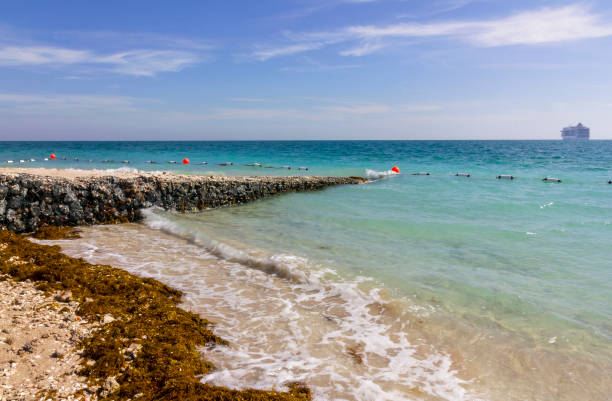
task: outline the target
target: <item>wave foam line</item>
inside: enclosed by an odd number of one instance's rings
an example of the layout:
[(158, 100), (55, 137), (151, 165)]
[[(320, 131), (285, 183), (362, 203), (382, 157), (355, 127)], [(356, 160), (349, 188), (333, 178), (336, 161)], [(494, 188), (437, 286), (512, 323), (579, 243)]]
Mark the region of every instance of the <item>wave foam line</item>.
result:
[(400, 174), (396, 172), (391, 170), (383, 171), (377, 171), (369, 169), (366, 169), (365, 172), (366, 178), (373, 180), (379, 179), (387, 177), (396, 176)]
[[(146, 226), (189, 241), (223, 260), (236, 263), (235, 268), (247, 267), (289, 279), (282, 286), (288, 285), (289, 292), (270, 289), (268, 284), (262, 286), (256, 302), (244, 298), (240, 290), (224, 287), (222, 298), (228, 309), (236, 305), (246, 308), (253, 303), (259, 305), (247, 313), (253, 323), (239, 332), (218, 327), (234, 346), (215, 350), (219, 353), (218, 370), (203, 377), (204, 382), (238, 389), (248, 387), (265, 389), (284, 386), (287, 382), (298, 381), (310, 383), (316, 400), (336, 400), (339, 393), (353, 400), (406, 400), (406, 389), (416, 389), (436, 398), (451, 401), (464, 401), (477, 399), (465, 389), (466, 381), (459, 378), (450, 356), (433, 350), (423, 357), (418, 356), (417, 348), (409, 341), (410, 320), (415, 312), (406, 300), (390, 300), (383, 296), (381, 288), (361, 289), (360, 284), (371, 279), (361, 277), (354, 280), (328, 281), (325, 275), (338, 275), (332, 269), (312, 269), (305, 272), (299, 270), (308, 260), (289, 255), (275, 255), (268, 258), (255, 256), (209, 238), (203, 233), (171, 220), (151, 209), (143, 211)], [(262, 351), (273, 338), (283, 337), (285, 345), (271, 354)], [(278, 306), (274, 316), (270, 316), (266, 301)], [(323, 385), (315, 378), (325, 376), (334, 386)], [(312, 329), (320, 330), (319, 340), (312, 344)], [(355, 370), (355, 362), (348, 357), (352, 353), (358, 356), (361, 365)], [(198, 292), (211, 291), (221, 295), (216, 289), (198, 286)], [(258, 338), (261, 342), (254, 351), (248, 343)], [(250, 276), (255, 286), (258, 276)], [(314, 318), (313, 325), (303, 325)], [(273, 333), (268, 332), (271, 326), (276, 328)], [(320, 347), (328, 350), (321, 355)], [(253, 370), (260, 372), (254, 378)], [(288, 325), (285, 331), (279, 328)]]
[(215, 240), (207, 236), (201, 231), (193, 230), (178, 224), (162, 216), (155, 212), (155, 208), (140, 210), (144, 218), (144, 222), (148, 227), (159, 230), (168, 234), (185, 239), (192, 243), (204, 248), (213, 255), (219, 258), (227, 261), (236, 263), (287, 279), (299, 283), (308, 283), (309, 281), (304, 272), (299, 271), (298, 268), (306, 263), (306, 259), (291, 255), (278, 254), (267, 257), (259, 257), (237, 249), (227, 244)]

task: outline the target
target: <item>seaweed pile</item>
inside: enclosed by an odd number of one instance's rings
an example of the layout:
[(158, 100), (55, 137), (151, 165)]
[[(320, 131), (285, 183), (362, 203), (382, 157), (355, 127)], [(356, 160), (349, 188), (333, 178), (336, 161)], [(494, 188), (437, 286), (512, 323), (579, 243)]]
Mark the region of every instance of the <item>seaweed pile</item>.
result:
[[(226, 346), (226, 342), (211, 331), (209, 321), (179, 307), (182, 293), (150, 278), (141, 278), (122, 270), (105, 265), (96, 265), (62, 254), (59, 246), (42, 245), (30, 241), (23, 235), (0, 229), (0, 277), (5, 274), (19, 281), (30, 280), (37, 283), (37, 288), (49, 292), (61, 291), (80, 303), (77, 313), (82, 319), (101, 324), (91, 337), (84, 339), (80, 344), (83, 360), (80, 373), (88, 378), (93, 389), (97, 387), (99, 398), (118, 400), (277, 400), (298, 401), (311, 399), (310, 389), (299, 383), (288, 383), (288, 392), (253, 390), (233, 390), (201, 383), (199, 378), (215, 368), (203, 359), (201, 351), (204, 347)], [(48, 227), (33, 235), (40, 239), (70, 238), (76, 235), (72, 228)], [(19, 264), (11, 263), (16, 257), (20, 260)]]

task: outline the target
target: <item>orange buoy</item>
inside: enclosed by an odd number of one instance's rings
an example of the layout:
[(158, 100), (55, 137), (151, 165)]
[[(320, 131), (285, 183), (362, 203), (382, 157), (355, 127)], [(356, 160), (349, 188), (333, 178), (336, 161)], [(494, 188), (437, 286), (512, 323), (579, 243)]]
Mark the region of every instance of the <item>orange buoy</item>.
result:
[(399, 174), (400, 173), (400, 169), (396, 166), (392, 167), (391, 171), (392, 171)]
[(184, 158), (183, 160), (183, 164), (189, 164), (190, 162), (188, 158)]
[(50, 159), (56, 159), (56, 155), (52, 153), (51, 155), (50, 153)]

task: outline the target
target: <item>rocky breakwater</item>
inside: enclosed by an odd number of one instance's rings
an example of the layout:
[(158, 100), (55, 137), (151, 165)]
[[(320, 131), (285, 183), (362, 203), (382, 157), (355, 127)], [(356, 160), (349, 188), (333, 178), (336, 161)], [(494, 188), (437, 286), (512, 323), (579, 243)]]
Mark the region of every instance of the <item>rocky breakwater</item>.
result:
[(99, 173), (82, 171), (48, 170), (2, 169), (0, 173), (0, 227), (19, 233), (36, 231), (39, 227), (47, 225), (76, 225), (126, 222), (139, 220), (139, 209), (156, 206), (169, 210), (184, 212), (245, 203), (280, 193), (319, 190), (329, 186), (360, 183), (365, 180), (355, 177), (315, 177), (311, 176), (289, 177), (218, 177), (179, 175), (159, 173)]

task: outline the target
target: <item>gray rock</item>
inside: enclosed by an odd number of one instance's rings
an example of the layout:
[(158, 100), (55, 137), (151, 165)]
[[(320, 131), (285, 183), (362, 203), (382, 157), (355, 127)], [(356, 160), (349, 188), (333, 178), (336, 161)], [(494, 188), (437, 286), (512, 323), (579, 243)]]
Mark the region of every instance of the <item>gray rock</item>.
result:
[(33, 231), (43, 225), (64, 225), (101, 224), (120, 221), (134, 221), (140, 218), (139, 209), (158, 206), (168, 210), (186, 212), (245, 203), (279, 193), (318, 190), (332, 185), (361, 183), (359, 179), (335, 177), (218, 177), (136, 174), (128, 178), (124, 176), (61, 178), (27, 174), (7, 175), (0, 174), (0, 225), (16, 232)]
[(70, 302), (73, 300), (73, 296), (71, 291), (67, 290), (68, 291), (63, 291), (56, 295), (55, 299), (59, 302), (63, 302), (65, 303)]

